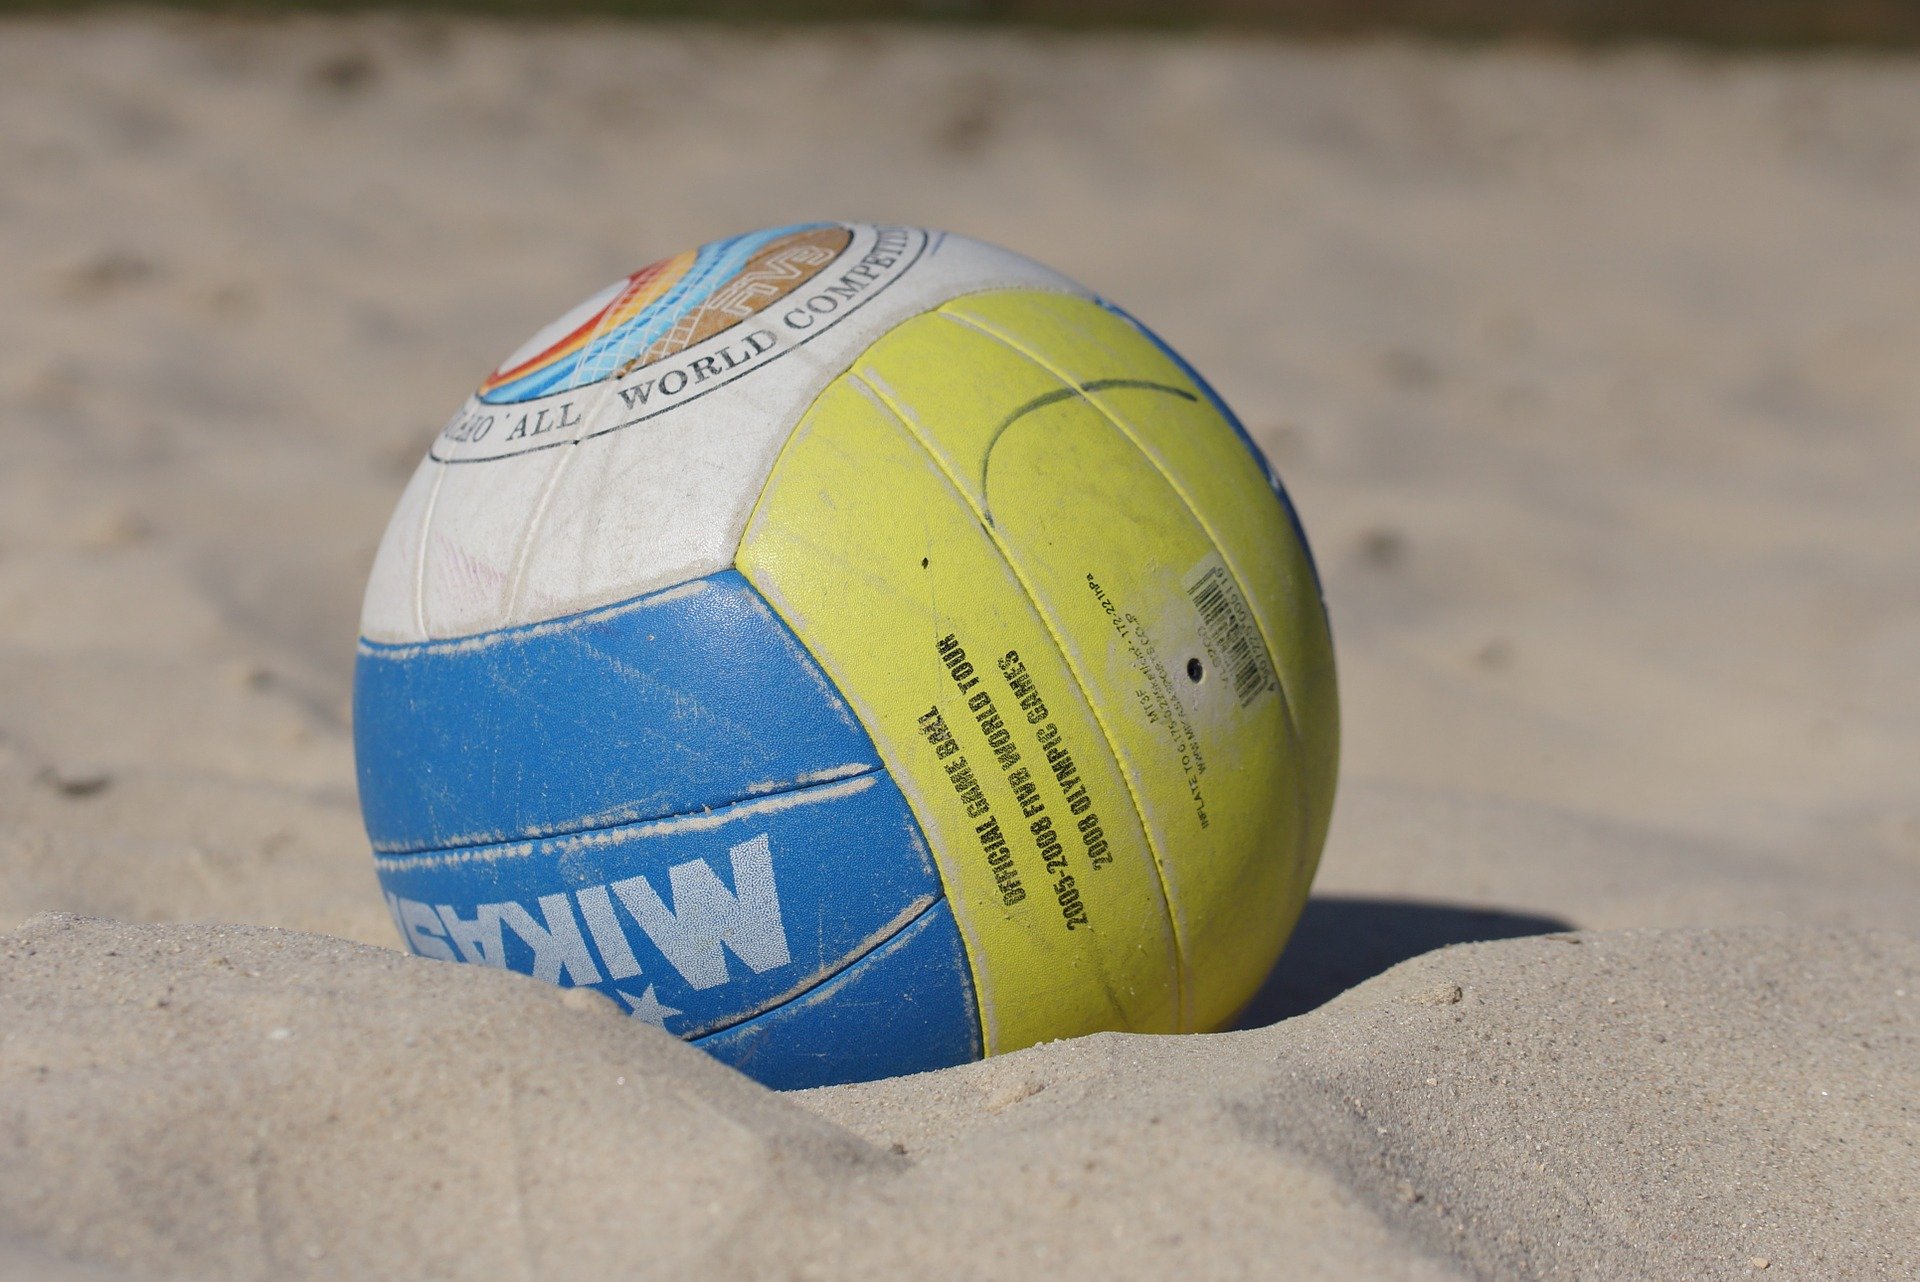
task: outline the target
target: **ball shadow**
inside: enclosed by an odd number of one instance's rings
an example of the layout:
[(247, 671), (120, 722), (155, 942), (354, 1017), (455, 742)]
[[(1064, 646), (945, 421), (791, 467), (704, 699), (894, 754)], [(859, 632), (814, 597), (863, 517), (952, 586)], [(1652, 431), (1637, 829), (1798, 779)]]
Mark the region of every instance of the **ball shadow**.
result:
[(1228, 1027), (1235, 1029), (1256, 1028), (1311, 1011), (1340, 994), (1403, 961), (1448, 945), (1516, 938), (1574, 929), (1564, 919), (1478, 907), (1403, 900), (1316, 896), (1309, 901), (1283, 955), (1251, 1001)]

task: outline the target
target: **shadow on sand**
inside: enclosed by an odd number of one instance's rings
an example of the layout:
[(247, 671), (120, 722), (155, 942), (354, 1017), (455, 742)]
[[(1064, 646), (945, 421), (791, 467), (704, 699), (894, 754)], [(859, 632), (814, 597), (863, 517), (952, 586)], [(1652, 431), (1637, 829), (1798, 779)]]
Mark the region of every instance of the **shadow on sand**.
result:
[(1523, 937), (1572, 929), (1566, 920), (1486, 908), (1404, 900), (1316, 896), (1310, 899), (1281, 959), (1253, 999), (1229, 1027), (1239, 1029), (1261, 1027), (1312, 1010), (1346, 990), (1408, 959), (1448, 945)]

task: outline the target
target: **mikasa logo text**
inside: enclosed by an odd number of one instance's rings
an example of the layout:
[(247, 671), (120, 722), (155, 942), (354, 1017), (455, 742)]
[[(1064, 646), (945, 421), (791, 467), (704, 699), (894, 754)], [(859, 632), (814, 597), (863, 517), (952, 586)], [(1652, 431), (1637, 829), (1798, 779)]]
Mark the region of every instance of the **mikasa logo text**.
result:
[[(730, 982), (729, 951), (754, 974), (764, 974), (792, 961), (773, 872), (768, 836), (762, 834), (730, 847), (731, 890), (707, 862), (697, 858), (670, 867), (666, 898), (642, 875), (542, 896), (532, 905), (511, 901), (478, 904), (468, 913), (450, 904), (431, 904), (388, 894), (390, 912), (414, 951), (422, 956), (507, 968), (506, 947), (509, 936), (532, 952), (531, 965), (516, 966), (547, 982), (581, 986), (643, 977), (628, 930), (637, 928), (691, 990), (707, 990)], [(642, 996), (617, 990), (636, 1016), (661, 1024), (678, 1012), (660, 1005), (649, 981)]]

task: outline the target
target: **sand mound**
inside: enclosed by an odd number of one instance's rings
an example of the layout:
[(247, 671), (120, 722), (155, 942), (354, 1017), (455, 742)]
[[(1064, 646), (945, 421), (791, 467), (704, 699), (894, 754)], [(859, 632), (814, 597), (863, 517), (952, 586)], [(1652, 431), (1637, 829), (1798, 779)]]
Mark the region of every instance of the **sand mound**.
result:
[[(1220, 1191), (1210, 1215), (1209, 1260), (1257, 1274), (1259, 1262), (1305, 1260), (1338, 1267), (1320, 1252), (1349, 1229), (1270, 1189), (1276, 1165), (1313, 1170), (1413, 1244), (1477, 1277), (1738, 1277), (1759, 1257), (1802, 1277), (1904, 1276), (1920, 1264), (1910, 1197), (1920, 1166), (1920, 941), (1909, 936), (1755, 928), (1569, 934), (1449, 948), (1400, 965), (1311, 1014), (1260, 1030), (1198, 1038), (1100, 1037), (898, 1082), (808, 1092), (810, 1105), (875, 1141), (898, 1142), (958, 1171), (1034, 1169), (1020, 1147), (1041, 1135), (1078, 1134), (1089, 1174), (1111, 1162), (1134, 1166), (1139, 1217), (1153, 1215), (1152, 1183)], [(1144, 1277), (1178, 1269), (1173, 1251)], [(1119, 1257), (1140, 1264), (1151, 1242)]]
[(894, 1160), (665, 1035), (635, 1026), (596, 995), (567, 993), (504, 974), (422, 964), (397, 953), (322, 936), (246, 927), (132, 927), (47, 915), (5, 938), (0, 1073), (11, 1161), (0, 1175), (0, 1222), (35, 1245), (166, 1276), (257, 1277), (289, 1271), (310, 1277), (619, 1276), (641, 1265), (656, 1276), (682, 1276), (695, 1262), (723, 1262), (741, 1226), (763, 1215), (794, 1223), (817, 1219), (825, 1191)]
[(1167, 1278), (1204, 1259), (1209, 1275), (1372, 1276), (1742, 1276), (1761, 1258), (1793, 1277), (1895, 1276), (1919, 1267), (1910, 1196), (1920, 1164), (1920, 944), (1900, 935), (1753, 928), (1554, 936), (1448, 949), (1399, 966), (1306, 1018), (1213, 1038), (1084, 1038), (922, 1077), (777, 1097), (595, 999), (498, 973), (426, 962), (326, 937), (247, 927), (137, 927), (45, 914), (0, 942), (0, 1129), (11, 1153), (0, 1180), (0, 1264), (36, 1277), (29, 1251), (157, 1277), (594, 1277), (971, 1275), (1067, 1270), (1114, 1277)]

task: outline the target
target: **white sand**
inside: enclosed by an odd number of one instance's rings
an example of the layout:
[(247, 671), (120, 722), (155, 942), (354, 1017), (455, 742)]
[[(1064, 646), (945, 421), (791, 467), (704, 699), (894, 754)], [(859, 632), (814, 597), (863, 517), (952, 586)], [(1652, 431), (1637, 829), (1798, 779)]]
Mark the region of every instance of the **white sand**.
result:
[[(1920, 1276), (1920, 457), (1920, 61), (1679, 57), (820, 33), (801, 38), (384, 22), (257, 27), (125, 19), (0, 25), (0, 927), (0, 1104), (0, 1277), (1023, 1275), (1429, 1277)], [(1317, 546), (1335, 622), (1347, 716), (1343, 790), (1314, 906), (1251, 1022), (1314, 1013), (1221, 1038), (1088, 1038), (920, 1079), (775, 1098), (662, 1036), (533, 983), (268, 926), (391, 945), (355, 811), (346, 706), (357, 601), (373, 546), (411, 462), (477, 376), (547, 317), (636, 263), (727, 230), (834, 213), (940, 224), (1023, 249), (1125, 302), (1197, 359), (1276, 457)]]

